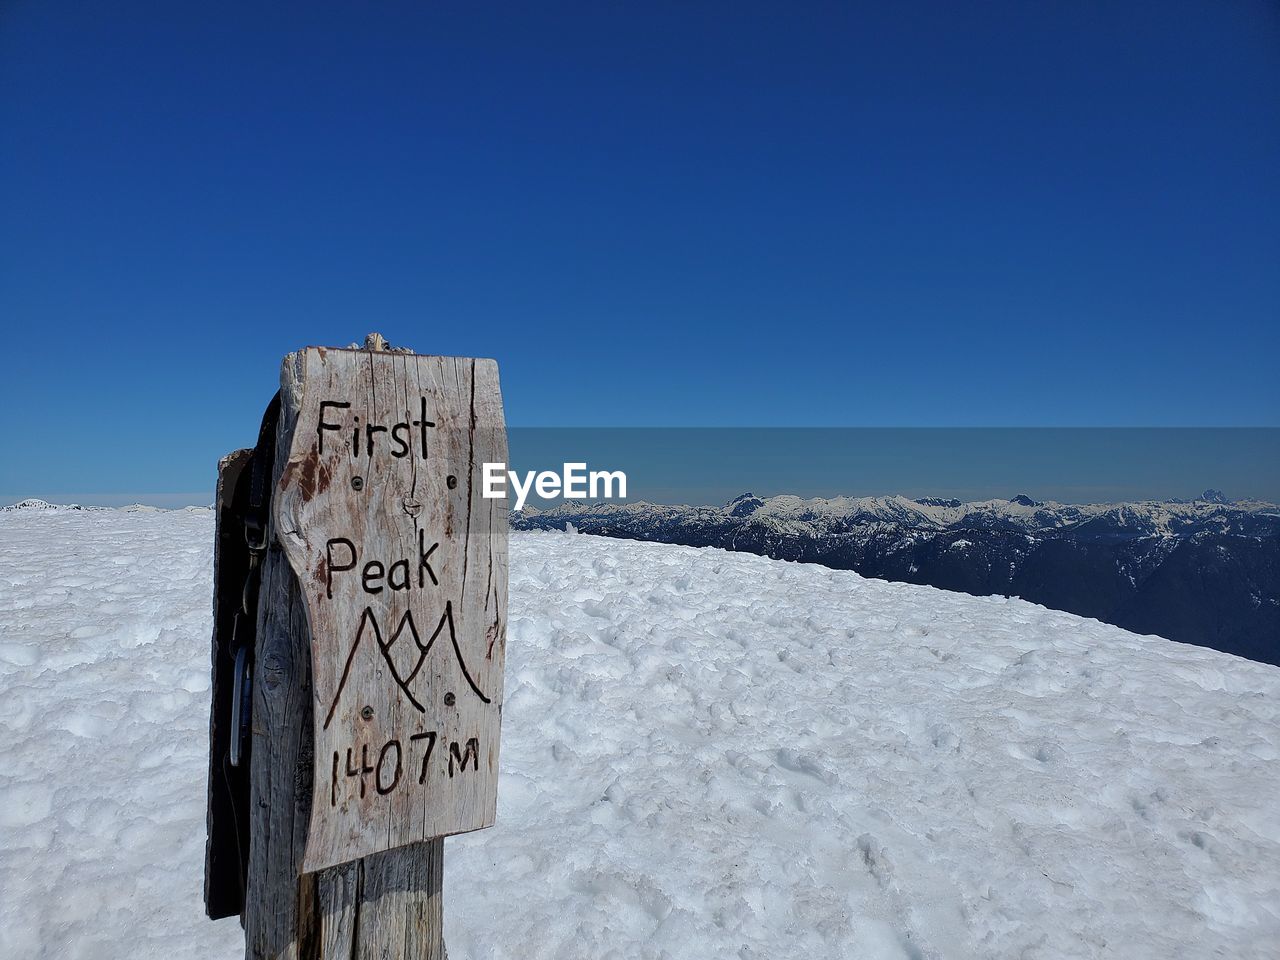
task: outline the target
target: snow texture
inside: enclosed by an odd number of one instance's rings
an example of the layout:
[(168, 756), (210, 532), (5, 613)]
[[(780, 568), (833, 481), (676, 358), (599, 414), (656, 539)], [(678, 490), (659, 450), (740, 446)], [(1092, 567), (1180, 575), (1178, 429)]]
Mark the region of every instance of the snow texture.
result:
[[(552, 533), (514, 534), (506, 707), (498, 826), (447, 841), (445, 909), (451, 958), (908, 958), (1259, 958), (1280, 956), (1280, 669), (1117, 629), (1015, 600), (983, 599), (747, 555)], [(212, 516), (207, 510), (163, 513), (35, 510), (0, 517), (0, 958), (235, 958), (244, 950), (236, 920), (205, 921), (200, 900), (204, 829)]]

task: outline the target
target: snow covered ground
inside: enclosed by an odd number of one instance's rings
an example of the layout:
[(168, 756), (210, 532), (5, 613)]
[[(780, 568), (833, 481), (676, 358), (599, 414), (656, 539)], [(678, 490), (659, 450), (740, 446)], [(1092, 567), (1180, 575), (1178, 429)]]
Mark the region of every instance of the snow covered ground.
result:
[[(511, 617), (498, 827), (446, 842), (447, 940), (452, 958), (865, 958), (1280, 957), (1280, 670), (1102, 625), (1014, 600), (976, 598), (745, 555), (559, 534), (513, 535)], [(207, 922), (201, 912), (212, 521), (209, 512), (15, 511), (0, 517), (0, 958), (234, 958), (243, 951), (236, 921)]]

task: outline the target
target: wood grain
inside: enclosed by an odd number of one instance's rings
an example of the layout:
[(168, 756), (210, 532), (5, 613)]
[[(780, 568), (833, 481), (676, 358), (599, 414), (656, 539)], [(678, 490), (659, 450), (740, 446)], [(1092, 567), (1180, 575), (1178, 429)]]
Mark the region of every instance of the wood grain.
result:
[(304, 871), (313, 871), (428, 839), (492, 825), (495, 814), (506, 629), (507, 559), (505, 501), (481, 497), (481, 464), (508, 457), (496, 364), (492, 361), (381, 352), (312, 349), (293, 356), (299, 390), (296, 422), (273, 505), (277, 536), (296, 574), (311, 639), (312, 705), (315, 763)]

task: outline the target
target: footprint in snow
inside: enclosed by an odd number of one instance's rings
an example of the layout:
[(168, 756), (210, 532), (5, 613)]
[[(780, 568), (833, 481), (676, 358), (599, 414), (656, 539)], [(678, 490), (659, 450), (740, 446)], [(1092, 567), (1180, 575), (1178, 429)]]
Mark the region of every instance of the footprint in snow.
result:
[(775, 755), (777, 764), (784, 769), (816, 779), (827, 785), (833, 785), (836, 781), (835, 776), (821, 765), (819, 761), (809, 755), (798, 753), (790, 748), (780, 748)]

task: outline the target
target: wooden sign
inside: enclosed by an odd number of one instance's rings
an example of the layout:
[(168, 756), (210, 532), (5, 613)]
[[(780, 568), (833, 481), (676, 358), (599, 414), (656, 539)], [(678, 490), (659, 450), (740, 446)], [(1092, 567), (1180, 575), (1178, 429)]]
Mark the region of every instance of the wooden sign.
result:
[(482, 498), (482, 465), (508, 460), (497, 365), (491, 360), (420, 356), (406, 353), (310, 348), (291, 356), (299, 396), (292, 442), (277, 485), (274, 512), (277, 536), (298, 579), (311, 636), (314, 773), (309, 831), (301, 870), (309, 872), (426, 839), (488, 827), (495, 819), (507, 604), (507, 521), (505, 500)]

